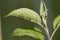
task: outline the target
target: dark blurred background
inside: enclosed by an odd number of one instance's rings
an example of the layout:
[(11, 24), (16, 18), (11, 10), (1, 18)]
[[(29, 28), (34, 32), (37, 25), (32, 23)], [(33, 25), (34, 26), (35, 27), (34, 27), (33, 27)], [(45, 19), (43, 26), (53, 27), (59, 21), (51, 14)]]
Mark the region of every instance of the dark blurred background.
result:
[[(7, 27), (9, 30), (9, 28), (6, 21), (8, 21), (8, 23), (10, 23), (9, 20), (11, 19), (7, 20), (7, 19), (3, 17), (6, 15), (11, 11), (15, 9), (24, 8), (29, 8), (35, 11), (39, 14), (40, 2), (40, 0), (0, 0), (0, 12), (1, 16), (0, 14), (1, 18), (0, 21), (1, 19), (2, 29), (3, 40), (9, 40), (6, 38), (10, 35), (7, 35), (8, 31), (7, 32)], [(48, 10), (48, 24), (50, 32), (50, 35), (53, 31), (52, 23), (56, 16), (58, 16), (60, 13), (60, 0), (44, 0), (47, 6)], [(53, 40), (60, 40), (60, 34), (59, 36), (60, 32), (60, 27), (53, 38)], [(16, 20), (15, 19), (15, 21), (16, 21)], [(10, 24), (10, 26), (11, 26), (11, 25)]]

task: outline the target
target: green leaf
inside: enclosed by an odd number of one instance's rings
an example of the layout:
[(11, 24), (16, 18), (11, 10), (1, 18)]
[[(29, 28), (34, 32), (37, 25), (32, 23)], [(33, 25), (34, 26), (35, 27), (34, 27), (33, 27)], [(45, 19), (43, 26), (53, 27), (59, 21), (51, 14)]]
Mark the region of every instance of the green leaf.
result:
[(14, 16), (22, 18), (26, 20), (30, 20), (32, 22), (36, 22), (34, 23), (40, 24), (41, 22), (40, 16), (34, 11), (30, 9), (26, 8), (19, 8), (21, 9), (17, 9), (12, 11), (7, 15), (4, 17), (13, 16)]
[(37, 39), (44, 40), (44, 38), (43, 34), (33, 30), (25, 29), (18, 28), (14, 30), (13, 35), (14, 36), (29, 36)]
[(46, 15), (47, 17), (47, 9), (45, 4), (44, 1), (41, 0), (40, 9), (40, 15), (45, 17)]
[(53, 24), (54, 30), (60, 22), (60, 15), (59, 15), (54, 19)]
[(42, 33), (42, 32), (39, 28), (35, 27), (34, 26), (34, 30), (35, 30)]
[(47, 9), (45, 3), (41, 0), (40, 9), (40, 14), (42, 18), (44, 24), (46, 25), (48, 23), (46, 22), (47, 16)]

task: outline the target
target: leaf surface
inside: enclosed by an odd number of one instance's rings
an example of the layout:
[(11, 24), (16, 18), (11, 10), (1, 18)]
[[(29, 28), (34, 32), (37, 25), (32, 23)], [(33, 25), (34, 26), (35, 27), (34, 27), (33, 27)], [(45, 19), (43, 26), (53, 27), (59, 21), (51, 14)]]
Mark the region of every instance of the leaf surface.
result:
[(7, 15), (4, 17), (13, 16), (14, 16), (22, 18), (26, 20), (28, 20), (32, 22), (34, 22), (38, 24), (42, 23), (41, 22), (40, 16), (34, 11), (30, 9), (26, 8), (19, 8), (21, 9), (17, 9), (12, 11)]
[(18, 28), (14, 30), (13, 35), (14, 36), (29, 36), (37, 39), (44, 40), (44, 38), (43, 34), (36, 31), (31, 30), (27, 29), (24, 29)]
[(40, 9), (40, 14), (42, 18), (44, 25), (48, 24), (46, 23), (47, 15), (47, 9), (45, 4), (44, 1), (41, 0)]
[(54, 30), (60, 22), (60, 15), (59, 15), (54, 19), (53, 24)]
[(43, 16), (47, 16), (47, 9), (45, 4), (44, 1), (41, 0), (40, 9), (40, 15)]

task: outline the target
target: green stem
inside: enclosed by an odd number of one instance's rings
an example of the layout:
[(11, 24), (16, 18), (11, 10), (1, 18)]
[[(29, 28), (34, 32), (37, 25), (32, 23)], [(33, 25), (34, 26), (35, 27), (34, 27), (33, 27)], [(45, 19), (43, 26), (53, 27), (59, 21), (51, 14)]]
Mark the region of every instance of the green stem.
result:
[(57, 27), (53, 32), (51, 36), (51, 40), (52, 39), (54, 35), (60, 26), (60, 22)]

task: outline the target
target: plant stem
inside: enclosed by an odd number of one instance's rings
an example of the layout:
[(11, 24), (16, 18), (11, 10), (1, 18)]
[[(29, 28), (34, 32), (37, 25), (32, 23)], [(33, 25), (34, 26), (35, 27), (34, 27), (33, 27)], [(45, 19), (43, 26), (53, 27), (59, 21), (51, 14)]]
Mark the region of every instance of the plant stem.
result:
[(49, 31), (47, 24), (47, 17), (46, 15), (46, 19), (45, 30), (46, 34), (48, 38), (48, 40), (52, 40), (50, 36)]
[(60, 26), (60, 22), (57, 27), (53, 32), (51, 36), (51, 40), (52, 39), (54, 35)]
[(40, 26), (43, 28), (48, 38), (48, 40), (52, 40), (50, 36), (49, 31), (47, 26), (47, 24), (45, 28), (42, 24)]
[(48, 28), (46, 26), (45, 31), (48, 38), (48, 40), (52, 40), (50, 36)]
[(44, 22), (45, 27), (43, 27), (44, 30), (47, 36), (48, 40), (52, 40), (50, 36), (48, 27), (47, 26), (47, 9), (45, 4), (43, 0), (41, 0), (40, 10), (41, 8), (40, 13), (40, 14), (42, 18), (43, 24)]

